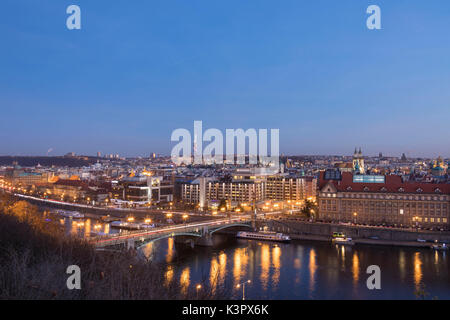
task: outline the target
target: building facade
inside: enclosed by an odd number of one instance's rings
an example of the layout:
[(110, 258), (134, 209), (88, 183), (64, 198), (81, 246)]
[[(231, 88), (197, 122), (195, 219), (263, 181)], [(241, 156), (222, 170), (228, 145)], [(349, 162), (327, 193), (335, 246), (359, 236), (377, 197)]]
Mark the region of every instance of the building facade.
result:
[(297, 201), (309, 198), (315, 198), (316, 194), (317, 179), (312, 177), (291, 177), (287, 175), (275, 175), (272, 173), (265, 175), (259, 175), (242, 171), (238, 171), (228, 180), (224, 179), (208, 178), (202, 177), (181, 185), (181, 199), (184, 203), (191, 204), (198, 204), (203, 208), (208, 207), (211, 202), (225, 200), (233, 206), (241, 204), (252, 204), (267, 200), (272, 200), (283, 201), (292, 200)]
[(173, 183), (172, 179), (161, 176), (147, 176), (145, 175), (135, 176), (134, 175), (112, 183), (112, 198), (116, 200), (120, 200), (132, 203), (143, 204), (166, 202), (170, 202), (173, 201)]
[(261, 182), (228, 182), (213, 180), (208, 181), (204, 178), (200, 178), (188, 183), (182, 184), (182, 202), (189, 204), (199, 204), (203, 208), (207, 207), (209, 202), (214, 201), (225, 200), (235, 205), (242, 203), (253, 203), (254, 201), (258, 202), (264, 200), (264, 184)]
[(336, 221), (372, 224), (382, 224), (396, 226), (409, 226), (441, 229), (449, 229), (450, 211), (450, 184), (415, 183), (403, 182), (401, 177), (396, 175), (380, 176), (356, 175), (345, 172), (340, 175), (333, 175), (328, 172), (320, 172), (318, 197), (319, 213), (318, 218), (327, 221)]
[(276, 176), (270, 176), (266, 178), (265, 185), (265, 194), (264, 198), (268, 200), (272, 200), (285, 201), (287, 200), (296, 201), (304, 200), (310, 198), (315, 198), (316, 195), (317, 179), (310, 177), (293, 177), (278, 175)]

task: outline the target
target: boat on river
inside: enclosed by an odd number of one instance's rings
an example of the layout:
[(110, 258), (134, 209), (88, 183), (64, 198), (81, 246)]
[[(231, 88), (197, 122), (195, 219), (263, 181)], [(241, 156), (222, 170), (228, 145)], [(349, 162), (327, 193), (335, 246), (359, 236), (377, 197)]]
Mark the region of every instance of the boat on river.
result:
[(84, 214), (81, 213), (77, 211), (58, 210), (57, 210), (55, 210), (54, 213), (63, 217), (71, 218), (76, 219), (80, 219), (84, 218)]
[(281, 233), (271, 232), (266, 231), (256, 232), (246, 232), (242, 231), (237, 233), (236, 237), (239, 238), (258, 240), (271, 241), (284, 242), (288, 242), (292, 239), (287, 235), (285, 235)]
[(443, 244), (438, 243), (434, 243), (431, 247), (432, 249), (437, 250), (449, 250), (449, 246), (446, 245), (446, 243), (441, 243)]
[(338, 238), (333, 238), (332, 241), (333, 243), (343, 245), (353, 245), (356, 243), (351, 239), (353, 238), (345, 237), (336, 237)]
[(343, 233), (339, 232), (334, 232), (333, 234), (332, 243), (344, 245), (353, 245), (355, 244), (352, 238), (346, 237), (347, 236)]

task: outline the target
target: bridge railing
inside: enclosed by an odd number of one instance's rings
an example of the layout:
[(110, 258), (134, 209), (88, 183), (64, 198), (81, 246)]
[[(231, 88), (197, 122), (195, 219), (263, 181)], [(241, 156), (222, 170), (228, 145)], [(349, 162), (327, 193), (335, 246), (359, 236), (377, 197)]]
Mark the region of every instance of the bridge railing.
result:
[(178, 230), (183, 230), (190, 229), (194, 228), (199, 229), (216, 225), (222, 225), (235, 222), (242, 222), (251, 220), (241, 217), (237, 218), (219, 220), (215, 220), (207, 222), (202, 222), (182, 224), (178, 224), (170, 226), (159, 227), (143, 230), (127, 231), (116, 234), (103, 235), (89, 238), (89, 241), (93, 242), (97, 242), (107, 240), (122, 240), (131, 238), (136, 237), (145, 237), (154, 234), (158, 234), (164, 232), (168, 232)]

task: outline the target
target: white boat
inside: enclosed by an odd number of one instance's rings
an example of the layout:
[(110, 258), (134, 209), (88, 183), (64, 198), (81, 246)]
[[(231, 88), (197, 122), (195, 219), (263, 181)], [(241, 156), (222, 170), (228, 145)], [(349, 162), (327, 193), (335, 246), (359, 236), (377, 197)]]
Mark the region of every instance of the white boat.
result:
[(150, 224), (142, 223), (138, 226), (140, 226), (140, 228), (144, 229), (148, 229), (155, 228), (155, 225), (154, 224)]
[(244, 232), (242, 231), (237, 233), (236, 237), (241, 238), (259, 240), (274, 241), (283, 242), (287, 242), (291, 240), (290, 237), (281, 233), (262, 231), (264, 232)]
[(84, 218), (84, 214), (81, 213), (77, 211), (72, 211), (60, 210), (56, 210), (55, 213), (61, 216), (70, 218), (79, 219)]
[(127, 227), (129, 226), (128, 222), (116, 221), (112, 221), (110, 224), (111, 227), (115, 227), (119, 228), (123, 227)]
[(336, 244), (349, 245), (353, 245), (355, 244), (352, 238), (344, 237), (337, 237), (332, 239), (332, 242)]
[(110, 223), (110, 226), (113, 228), (123, 229), (130, 230), (137, 230), (141, 229), (141, 225), (139, 223), (135, 223), (120, 221), (114, 221)]
[(445, 243), (441, 244), (436, 243), (432, 245), (431, 248), (437, 250), (447, 250), (449, 249), (449, 245), (448, 247)]

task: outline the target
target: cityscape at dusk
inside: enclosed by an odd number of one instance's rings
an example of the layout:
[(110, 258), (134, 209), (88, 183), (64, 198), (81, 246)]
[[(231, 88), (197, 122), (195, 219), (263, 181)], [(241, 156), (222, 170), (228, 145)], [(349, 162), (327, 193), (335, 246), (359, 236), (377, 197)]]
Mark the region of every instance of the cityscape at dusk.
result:
[(175, 318), (226, 318), (254, 315), (269, 319), (281, 317), (280, 312), (297, 306), (291, 301), (370, 300), (450, 300), (450, 90), (450, 44), (447, 40), (450, 27), (450, 3), (443, 1), (300, 1), (296, 0), (226, 1), (100, 1), (4, 0), (0, 7), (0, 108), (0, 300), (144, 300), (148, 306)]

